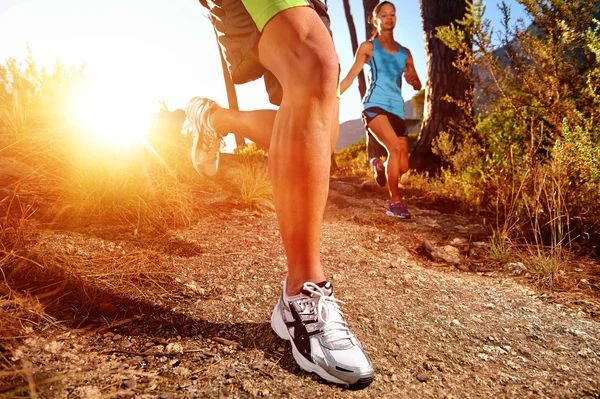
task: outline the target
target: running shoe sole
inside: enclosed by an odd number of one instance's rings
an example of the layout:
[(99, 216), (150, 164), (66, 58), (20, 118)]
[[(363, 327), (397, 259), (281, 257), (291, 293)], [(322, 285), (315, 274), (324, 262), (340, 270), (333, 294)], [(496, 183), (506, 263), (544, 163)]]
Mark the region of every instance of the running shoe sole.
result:
[(401, 219), (411, 219), (411, 214), (403, 216), (394, 214), (394, 213), (388, 210), (386, 210), (386, 215), (391, 217), (395, 217)]

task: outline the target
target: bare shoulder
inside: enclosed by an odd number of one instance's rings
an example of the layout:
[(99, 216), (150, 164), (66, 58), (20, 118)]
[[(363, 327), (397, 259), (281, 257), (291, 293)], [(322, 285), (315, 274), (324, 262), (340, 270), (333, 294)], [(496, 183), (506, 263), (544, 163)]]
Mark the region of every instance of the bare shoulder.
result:
[(365, 63), (369, 60), (372, 55), (374, 50), (374, 46), (372, 42), (370, 41), (366, 41), (362, 43), (361, 43), (357, 51), (357, 52), (360, 56), (364, 57), (364, 61)]
[(409, 56), (411, 56), (411, 54), (410, 50), (406, 47), (403, 46), (404, 49)]
[(372, 54), (374, 47), (373, 43), (369, 40), (362, 42), (359, 47), (359, 49), (360, 51), (370, 55), (371, 54)]

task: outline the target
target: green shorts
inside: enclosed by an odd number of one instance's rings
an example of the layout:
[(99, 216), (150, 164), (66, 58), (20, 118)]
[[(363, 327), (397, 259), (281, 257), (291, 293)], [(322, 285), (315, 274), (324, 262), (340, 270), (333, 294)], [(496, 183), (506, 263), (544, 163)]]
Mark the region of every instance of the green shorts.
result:
[(280, 12), (290, 8), (309, 5), (306, 0), (241, 0), (241, 1), (255, 23), (258, 30), (261, 32), (268, 21)]
[(243, 84), (263, 77), (270, 102), (279, 106), (282, 98), (282, 89), (276, 78), (260, 64), (258, 56), (258, 43), (262, 31), (269, 20), (282, 11), (294, 7), (307, 6), (315, 10), (331, 34), (327, 5), (322, 0), (200, 0), (201, 4), (209, 10), (219, 45), (234, 84)]

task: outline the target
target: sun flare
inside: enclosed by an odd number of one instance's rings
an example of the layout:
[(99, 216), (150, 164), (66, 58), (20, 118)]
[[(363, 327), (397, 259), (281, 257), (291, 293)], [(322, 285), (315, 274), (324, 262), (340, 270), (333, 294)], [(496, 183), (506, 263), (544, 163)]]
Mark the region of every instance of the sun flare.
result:
[(73, 96), (71, 110), (74, 115), (74, 123), (82, 134), (83, 139), (92, 141), (103, 146), (114, 147), (130, 147), (138, 143), (142, 143), (148, 133), (152, 111), (152, 104), (144, 92), (127, 85), (114, 82), (106, 82), (97, 81), (88, 83), (84, 89), (78, 94)]

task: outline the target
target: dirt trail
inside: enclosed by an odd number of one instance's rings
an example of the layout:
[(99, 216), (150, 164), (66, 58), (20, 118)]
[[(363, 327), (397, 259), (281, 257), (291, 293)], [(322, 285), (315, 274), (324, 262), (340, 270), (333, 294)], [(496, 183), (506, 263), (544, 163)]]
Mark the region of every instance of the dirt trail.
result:
[[(12, 352), (15, 368), (36, 368), (37, 394), (39, 398), (94, 398), (98, 397), (155, 398), (234, 397), (312, 398), (316, 397), (451, 398), (523, 397), (600, 398), (600, 324), (581, 312), (542, 299), (539, 294), (505, 273), (470, 273), (426, 259), (417, 249), (425, 238), (437, 246), (451, 243), (464, 254), (469, 241), (486, 237), (479, 219), (441, 213), (431, 208), (420, 208), (417, 198), (407, 198), (415, 219), (403, 222), (383, 216), (385, 193), (345, 182), (333, 182), (323, 230), (323, 262), (338, 297), (347, 303), (341, 306), (350, 325), (371, 357), (377, 373), (372, 386), (358, 392), (327, 384), (297, 368), (288, 343), (279, 340), (270, 329), (269, 318), (286, 271), (275, 215), (230, 206), (216, 185), (214, 194), (203, 197), (210, 212), (196, 226), (157, 239), (152, 245), (173, 280), (168, 284), (138, 286), (138, 296), (113, 299), (120, 312), (116, 319), (96, 318), (96, 324), (80, 330), (58, 326), (35, 334)], [(90, 256), (109, 250), (135, 251), (140, 242), (126, 237), (111, 238), (110, 233), (66, 232), (47, 238), (47, 246), (89, 251)]]

